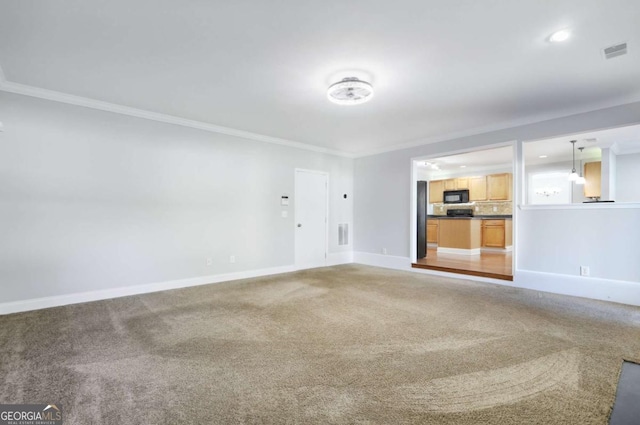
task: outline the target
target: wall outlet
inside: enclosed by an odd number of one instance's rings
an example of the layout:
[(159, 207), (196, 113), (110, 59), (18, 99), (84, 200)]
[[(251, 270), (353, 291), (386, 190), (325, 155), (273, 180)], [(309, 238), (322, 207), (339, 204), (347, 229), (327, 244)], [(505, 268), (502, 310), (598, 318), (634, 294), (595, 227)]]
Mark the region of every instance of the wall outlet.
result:
[(590, 270), (589, 266), (580, 266), (580, 275), (583, 276), (590, 276)]
[(232, 256), (230, 256), (229, 261), (230, 263), (234, 263), (236, 262), (236, 258), (233, 254)]
[(387, 250), (386, 248), (382, 248), (382, 250), (381, 250), (383, 255), (387, 255)]
[(497, 212), (498, 211), (498, 207), (497, 206), (493, 206), (493, 212)]
[(212, 266), (213, 262), (213, 260), (210, 256), (209, 258), (206, 258), (206, 265), (208, 266)]
[(288, 211), (284, 210), (282, 210), (281, 213), (281, 217), (283, 218), (287, 218), (288, 216)]

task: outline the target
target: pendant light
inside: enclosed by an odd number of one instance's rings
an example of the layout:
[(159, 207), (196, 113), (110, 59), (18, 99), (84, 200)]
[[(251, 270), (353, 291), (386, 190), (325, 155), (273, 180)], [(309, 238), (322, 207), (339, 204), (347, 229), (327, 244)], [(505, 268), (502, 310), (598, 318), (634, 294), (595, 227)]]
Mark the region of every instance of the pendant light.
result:
[(574, 181), (575, 182), (579, 177), (579, 176), (576, 171), (575, 164), (575, 146), (576, 140), (569, 141), (572, 145), (572, 153), (573, 157), (572, 164), (572, 170), (568, 178), (570, 181)]
[(586, 180), (583, 176), (583, 165), (582, 160), (584, 147), (579, 147), (578, 149), (580, 152), (580, 156), (579, 154), (580, 160), (580, 171), (579, 176), (575, 181), (576, 184), (580, 185), (584, 185), (586, 181)]

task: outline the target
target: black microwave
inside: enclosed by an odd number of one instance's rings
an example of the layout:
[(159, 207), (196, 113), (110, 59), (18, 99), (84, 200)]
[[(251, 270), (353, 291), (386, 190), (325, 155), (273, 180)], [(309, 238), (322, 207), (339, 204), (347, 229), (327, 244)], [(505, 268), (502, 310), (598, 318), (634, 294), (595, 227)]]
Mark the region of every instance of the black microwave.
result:
[(450, 204), (469, 203), (469, 189), (463, 189), (461, 190), (449, 190), (443, 192), (443, 200), (445, 204)]

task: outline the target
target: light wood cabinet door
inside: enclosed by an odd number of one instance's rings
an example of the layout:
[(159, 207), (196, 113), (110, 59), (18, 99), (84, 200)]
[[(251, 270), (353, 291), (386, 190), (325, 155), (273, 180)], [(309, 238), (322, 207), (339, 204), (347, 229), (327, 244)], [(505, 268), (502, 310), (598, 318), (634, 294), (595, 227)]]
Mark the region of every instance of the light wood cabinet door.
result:
[(477, 176), (475, 177), (470, 177), (468, 180), (469, 189), (470, 201), (483, 201), (487, 199), (487, 181), (486, 176)]
[(444, 181), (442, 180), (429, 181), (429, 203), (442, 203), (443, 199)]
[(452, 178), (453, 179), (448, 179), (444, 180), (444, 190), (456, 190), (457, 186), (456, 181), (456, 179)]
[(502, 173), (500, 174), (493, 174), (487, 176), (487, 182), (488, 200), (511, 200), (511, 173)]
[(505, 220), (483, 220), (482, 227), (482, 246), (487, 247), (504, 248), (506, 240), (505, 239)]
[(456, 189), (469, 189), (469, 179), (470, 178), (466, 177), (455, 178), (456, 182)]
[(588, 198), (593, 197), (601, 197), (601, 162), (599, 161), (597, 162), (590, 162), (584, 164), (584, 176), (585, 180), (584, 189), (584, 196)]
[(489, 220), (487, 219), (482, 222), (482, 247), (505, 248), (512, 245), (512, 221), (503, 219), (493, 219)]
[(438, 243), (438, 220), (428, 219), (426, 228), (427, 233), (426, 237), (427, 241), (427, 243), (436, 244)]

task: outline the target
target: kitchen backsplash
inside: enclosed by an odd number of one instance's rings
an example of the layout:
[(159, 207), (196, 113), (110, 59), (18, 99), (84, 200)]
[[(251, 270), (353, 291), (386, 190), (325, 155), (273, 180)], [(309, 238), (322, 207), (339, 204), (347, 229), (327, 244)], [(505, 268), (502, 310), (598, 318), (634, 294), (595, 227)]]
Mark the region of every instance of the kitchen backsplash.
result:
[(449, 209), (472, 208), (474, 211), (474, 215), (478, 216), (483, 215), (512, 215), (512, 201), (503, 201), (501, 202), (498, 201), (494, 202), (475, 202), (462, 205), (437, 203), (433, 204), (433, 215), (446, 215), (446, 211)]

